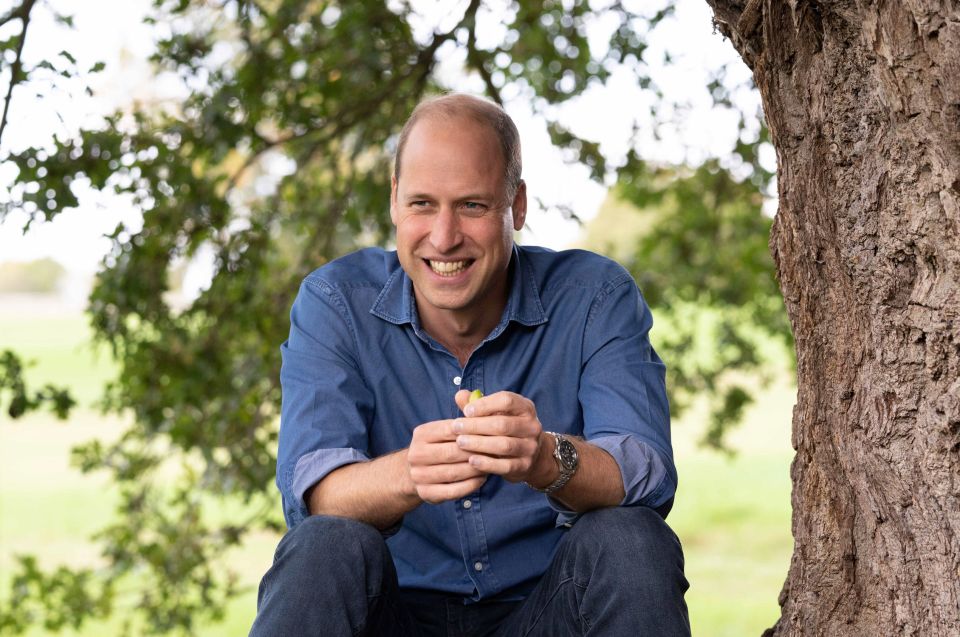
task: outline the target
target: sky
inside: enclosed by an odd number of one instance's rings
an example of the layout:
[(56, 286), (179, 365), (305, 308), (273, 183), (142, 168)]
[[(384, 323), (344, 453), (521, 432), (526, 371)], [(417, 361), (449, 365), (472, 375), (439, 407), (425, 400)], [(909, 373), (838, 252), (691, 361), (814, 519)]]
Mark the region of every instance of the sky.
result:
[[(151, 73), (147, 59), (152, 49), (151, 30), (141, 22), (150, 0), (49, 0), (51, 4), (75, 16), (75, 30), (57, 27), (41, 13), (30, 27), (25, 54), (30, 57), (63, 49), (71, 52), (82, 69), (104, 60), (106, 69), (89, 79), (95, 97), (87, 97), (80, 83), (73, 85), (71, 94), (38, 99), (28, 90), (16, 91), (0, 155), (48, 140), (54, 131), (71, 132), (133, 99), (178, 98), (183, 89), (174, 82), (158, 81)], [(731, 45), (712, 29), (710, 9), (704, 0), (678, 0), (674, 18), (659, 26), (650, 42), (649, 59), (661, 59), (658, 52), (668, 48), (676, 54), (670, 69), (652, 68), (654, 79), (669, 98), (691, 104), (682, 129), (665, 131), (658, 142), (648, 130), (641, 151), (646, 158), (675, 163), (685, 161), (697, 163), (708, 156), (723, 156), (733, 145), (736, 135), (736, 117), (732, 112), (714, 108), (704, 88), (712, 70), (737, 57)], [(13, 214), (0, 227), (0, 262), (52, 257), (67, 267), (70, 278), (79, 281), (92, 276), (111, 243), (102, 236), (122, 221), (136, 226), (139, 213), (121, 200), (92, 192), (83, 192), (80, 207), (59, 214), (53, 222), (35, 224), (25, 236), (21, 231), (25, 216)], [(606, 195), (606, 187), (590, 180), (585, 167), (565, 165), (550, 143), (544, 126), (523, 99), (507, 99), (505, 106), (521, 131), (524, 171), (529, 193), (552, 206), (569, 206), (584, 221), (592, 220)], [(602, 90), (591, 91), (561, 107), (560, 117), (580, 135), (600, 141), (603, 152), (617, 156), (626, 152), (626, 132), (646, 99), (629, 72), (616, 73)], [(536, 211), (531, 214), (520, 241), (560, 249), (576, 244), (581, 227), (558, 213)], [(414, 6), (429, 7), (421, 24), (415, 26), (422, 36), (462, 14), (463, 1), (435, 2), (415, 1)], [(477, 80), (464, 80), (455, 58), (449, 58), (440, 65), (441, 76), (458, 89), (480, 91)], [(756, 110), (759, 100), (755, 92), (743, 89), (734, 96), (741, 108)], [(188, 275), (187, 286), (202, 287), (210, 271), (198, 263)], [(728, 76), (735, 85), (746, 82), (750, 72), (739, 62)], [(16, 175), (13, 165), (0, 163), (0, 189)], [(499, 28), (494, 15), (490, 15), (488, 29)], [(597, 24), (595, 36), (602, 37), (604, 26)], [(767, 163), (775, 162), (771, 151)]]

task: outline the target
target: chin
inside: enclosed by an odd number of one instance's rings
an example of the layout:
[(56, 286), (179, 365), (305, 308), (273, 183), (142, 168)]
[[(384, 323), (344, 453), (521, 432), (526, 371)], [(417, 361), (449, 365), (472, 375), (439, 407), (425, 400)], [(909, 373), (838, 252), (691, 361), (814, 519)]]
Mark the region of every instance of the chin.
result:
[(468, 300), (460, 298), (452, 298), (445, 296), (425, 295), (427, 302), (433, 307), (440, 310), (457, 311), (467, 309), (470, 305)]

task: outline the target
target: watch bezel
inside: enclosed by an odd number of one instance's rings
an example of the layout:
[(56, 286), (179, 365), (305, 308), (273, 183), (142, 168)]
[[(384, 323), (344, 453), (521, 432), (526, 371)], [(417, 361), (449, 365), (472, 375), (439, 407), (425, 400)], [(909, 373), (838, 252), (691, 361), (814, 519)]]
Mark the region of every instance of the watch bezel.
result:
[(579, 459), (576, 447), (572, 442), (565, 437), (559, 434), (554, 434), (556, 439), (556, 447), (554, 452), (554, 456), (558, 463), (562, 471), (573, 471), (577, 468)]

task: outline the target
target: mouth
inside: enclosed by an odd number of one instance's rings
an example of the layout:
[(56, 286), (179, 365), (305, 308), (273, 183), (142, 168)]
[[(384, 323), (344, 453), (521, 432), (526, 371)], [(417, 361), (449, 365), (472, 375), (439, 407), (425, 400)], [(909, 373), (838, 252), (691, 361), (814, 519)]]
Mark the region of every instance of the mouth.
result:
[(475, 260), (469, 259), (454, 261), (444, 261), (425, 259), (424, 260), (434, 273), (442, 277), (454, 277), (470, 267)]

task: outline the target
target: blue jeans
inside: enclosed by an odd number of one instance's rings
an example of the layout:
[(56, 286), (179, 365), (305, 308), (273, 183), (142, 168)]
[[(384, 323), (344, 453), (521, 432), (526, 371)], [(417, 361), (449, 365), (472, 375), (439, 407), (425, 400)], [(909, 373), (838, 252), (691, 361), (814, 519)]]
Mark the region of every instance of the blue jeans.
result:
[(462, 598), (441, 593), (400, 589), (390, 553), (379, 531), (368, 525), (344, 518), (312, 515), (284, 536), (277, 549), (274, 564), (261, 581), (257, 614), (250, 637), (334, 636), (407, 637), (560, 637), (586, 635), (606, 637), (668, 637), (691, 634), (683, 594), (689, 586), (683, 574), (683, 556), (679, 540), (656, 511), (645, 507), (620, 507), (595, 510), (581, 516), (561, 541), (554, 560), (530, 595), (522, 602), (482, 602), (464, 605)]

